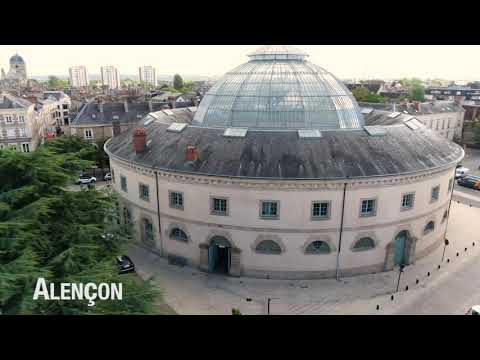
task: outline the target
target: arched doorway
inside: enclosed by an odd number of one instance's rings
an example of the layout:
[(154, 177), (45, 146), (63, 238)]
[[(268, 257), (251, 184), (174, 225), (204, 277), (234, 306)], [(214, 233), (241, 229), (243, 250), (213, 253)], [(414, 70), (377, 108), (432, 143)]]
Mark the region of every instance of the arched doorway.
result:
[(229, 274), (231, 265), (231, 244), (225, 237), (221, 236), (215, 236), (211, 238), (208, 249), (208, 272), (214, 273)]
[(407, 230), (400, 230), (395, 236), (391, 242), (387, 245), (386, 250), (385, 260), (384, 267), (384, 271), (388, 271), (393, 270), (397, 266), (401, 264), (408, 265), (413, 264), (415, 259), (415, 255), (416, 243), (417, 239)]
[(404, 231), (399, 232), (395, 238), (394, 243), (394, 266), (406, 265), (408, 263), (407, 258), (408, 254), (407, 249), (407, 241), (409, 237), (408, 231), (404, 230)]

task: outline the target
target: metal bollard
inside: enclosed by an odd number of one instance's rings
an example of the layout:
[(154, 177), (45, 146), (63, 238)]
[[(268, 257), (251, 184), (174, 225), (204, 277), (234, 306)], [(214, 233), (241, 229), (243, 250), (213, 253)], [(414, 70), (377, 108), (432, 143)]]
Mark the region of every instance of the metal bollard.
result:
[(409, 287), (408, 288), (408, 284), (405, 289), (405, 291), (408, 291)]
[(467, 250), (467, 248), (465, 248), (465, 253)]
[(391, 295), (391, 299), (393, 302), (394, 298), (394, 295)]
[(475, 242), (474, 243), (473, 241), (472, 246), (475, 246)]
[(427, 275), (428, 278), (430, 276), (430, 272), (428, 272)]
[(441, 265), (438, 265), (438, 269), (442, 268), (441, 267)]
[(380, 308), (380, 305), (377, 304), (376, 309), (377, 310), (381, 309)]
[(420, 283), (419, 282), (418, 278), (417, 280), (416, 278), (416, 284)]
[(451, 262), (450, 261), (449, 257), (447, 260), (447, 263)]
[(457, 258), (459, 256), (459, 252), (457, 252), (456, 254)]

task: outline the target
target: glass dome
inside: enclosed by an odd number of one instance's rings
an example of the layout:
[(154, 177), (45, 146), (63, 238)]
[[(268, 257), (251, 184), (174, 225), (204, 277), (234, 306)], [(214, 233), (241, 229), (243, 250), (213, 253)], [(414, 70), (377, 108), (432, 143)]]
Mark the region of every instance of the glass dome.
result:
[(232, 127), (266, 129), (317, 129), (321, 130), (346, 129), (359, 129), (365, 124), (359, 106), (351, 93), (340, 80), (322, 68), (304, 60), (309, 55), (298, 49), (287, 46), (265, 46), (250, 54), (251, 60), (230, 71), (209, 90), (201, 102), (192, 123), (199, 126), (227, 128)]

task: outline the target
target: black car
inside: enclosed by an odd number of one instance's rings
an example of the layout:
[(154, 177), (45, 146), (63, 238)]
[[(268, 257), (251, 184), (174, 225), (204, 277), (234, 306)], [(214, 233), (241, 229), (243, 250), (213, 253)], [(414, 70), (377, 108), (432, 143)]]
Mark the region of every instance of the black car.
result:
[(119, 274), (122, 274), (135, 272), (135, 267), (132, 261), (128, 256), (122, 255), (123, 256), (119, 256), (116, 258), (118, 269), (119, 267)]

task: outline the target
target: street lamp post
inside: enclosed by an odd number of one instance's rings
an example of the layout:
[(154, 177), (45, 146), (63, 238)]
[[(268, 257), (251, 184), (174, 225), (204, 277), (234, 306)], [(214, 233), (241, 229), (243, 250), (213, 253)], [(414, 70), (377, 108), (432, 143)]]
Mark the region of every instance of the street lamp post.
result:
[(399, 285), (400, 281), (401, 275), (405, 267), (405, 265), (401, 264), (399, 268), (399, 274), (397, 284), (396, 291), (394, 292), (398, 292)]

